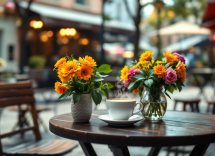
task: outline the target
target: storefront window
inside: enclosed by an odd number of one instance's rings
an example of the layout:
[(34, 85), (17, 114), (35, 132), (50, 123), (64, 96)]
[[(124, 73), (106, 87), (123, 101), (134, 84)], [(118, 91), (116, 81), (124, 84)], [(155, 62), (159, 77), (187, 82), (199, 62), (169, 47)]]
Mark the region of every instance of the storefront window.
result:
[(75, 0), (75, 3), (78, 5), (87, 6), (87, 0)]

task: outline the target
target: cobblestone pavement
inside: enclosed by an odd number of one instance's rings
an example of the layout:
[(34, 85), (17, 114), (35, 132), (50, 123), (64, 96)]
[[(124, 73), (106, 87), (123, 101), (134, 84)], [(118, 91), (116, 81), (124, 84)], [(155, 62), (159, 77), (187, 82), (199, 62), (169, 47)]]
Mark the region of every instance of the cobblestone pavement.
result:
[[(43, 97), (40, 95), (35, 95), (35, 97), (37, 101), (36, 105), (46, 105), (48, 107), (54, 108), (50, 111), (44, 112), (40, 114), (40, 116), (43, 120), (46, 126), (48, 127), (49, 123), (49, 119), (54, 116), (59, 114), (68, 113), (70, 108), (70, 98), (65, 99), (67, 100), (61, 101), (57, 101), (57, 99), (58, 95), (56, 93), (52, 92), (48, 92), (43, 95), (47, 96), (51, 95), (52, 97), (52, 101), (48, 103), (43, 102)], [(4, 109), (2, 114), (0, 126), (1, 134), (5, 132), (7, 132), (11, 130), (15, 124), (17, 119), (17, 113), (15, 112), (9, 111), (8, 109)], [(26, 142), (34, 139), (33, 133), (31, 132), (25, 134), (24, 138), (21, 138), (19, 135), (5, 139), (2, 140), (2, 143), (5, 149), (6, 148), (18, 144), (22, 142)], [(198, 94), (199, 90), (195, 87), (186, 87), (181, 93), (177, 92), (173, 92), (175, 93), (171, 96), (174, 98), (175, 97), (196, 97)], [(102, 155), (103, 156), (111, 156), (113, 155), (107, 145), (92, 144), (98, 156)], [(141, 147), (128, 147), (130, 152), (131, 156), (147, 156), (148, 152), (151, 148)], [(50, 131), (46, 132), (42, 126), (40, 126), (40, 129), (42, 136), (43, 139), (64, 139), (51, 133)], [(70, 153), (65, 156), (84, 156), (84, 154), (79, 146)], [(205, 156), (215, 156), (215, 144), (211, 144), (206, 153)], [(200, 109), (201, 113), (205, 113), (206, 111), (206, 103), (203, 99), (200, 104)], [(213, 89), (210, 87), (206, 87), (205, 92), (208, 97), (213, 97)], [(168, 105), (167, 109), (172, 111), (173, 107), (173, 101), (170, 99), (168, 99)], [(96, 108), (99, 109), (106, 109), (104, 101)], [(166, 152), (165, 148), (162, 148), (161, 153), (160, 151), (159, 156), (166, 156)], [(177, 110), (180, 111), (182, 110), (182, 104), (178, 104), (177, 106)], [(134, 96), (131, 94), (128, 95), (132, 98), (135, 98), (138, 102), (139, 98), (138, 96)], [(185, 149), (189, 151), (192, 150), (193, 146), (187, 146)], [(171, 152), (169, 156), (173, 156), (176, 154), (172, 153)], [(188, 154), (184, 154), (184, 156), (190, 155)], [(29, 116), (30, 118), (30, 114), (26, 114)]]

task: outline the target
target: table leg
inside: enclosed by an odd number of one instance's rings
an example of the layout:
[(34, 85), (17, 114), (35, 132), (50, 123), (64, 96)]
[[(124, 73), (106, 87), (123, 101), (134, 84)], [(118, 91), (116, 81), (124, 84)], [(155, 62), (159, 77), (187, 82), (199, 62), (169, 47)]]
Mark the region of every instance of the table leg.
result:
[(128, 150), (127, 146), (121, 146), (109, 145), (109, 147), (113, 153), (114, 155), (115, 156), (130, 156), (129, 150)]
[(91, 144), (89, 143), (84, 142), (80, 141), (79, 142), (79, 143), (82, 149), (86, 156), (97, 156), (97, 155), (94, 150)]
[(192, 151), (189, 156), (203, 156), (210, 144), (206, 144), (202, 145), (196, 145)]
[(152, 147), (148, 155), (149, 156), (157, 156), (159, 153), (162, 147)]
[(203, 94), (205, 100), (206, 99), (207, 99), (205, 94), (203, 90), (207, 82), (206, 78), (205, 80), (205, 84), (204, 82), (203, 86), (201, 86), (200, 82), (199, 82), (196, 74), (194, 74), (194, 78), (196, 82), (198, 87), (199, 87), (200, 91), (198, 97), (202, 94)]

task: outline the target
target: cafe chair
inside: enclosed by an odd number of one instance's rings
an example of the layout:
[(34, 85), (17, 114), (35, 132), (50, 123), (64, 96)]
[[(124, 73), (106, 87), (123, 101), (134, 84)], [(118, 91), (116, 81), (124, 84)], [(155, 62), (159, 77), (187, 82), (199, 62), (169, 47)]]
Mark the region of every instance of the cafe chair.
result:
[[(30, 156), (34, 155), (39, 156), (46, 156), (63, 155), (67, 153), (72, 151), (74, 148), (78, 146), (77, 142), (73, 141), (59, 140), (42, 140), (37, 120), (37, 115), (35, 105), (35, 100), (33, 94), (32, 83), (29, 81), (22, 81), (24, 82), (20, 82), (11, 84), (0, 83), (0, 108), (17, 105), (20, 107), (21, 105), (26, 104), (29, 106), (33, 121), (33, 126), (31, 126), (3, 134), (0, 134), (0, 155), (6, 156), (11, 155), (16, 156), (14, 155), (21, 156)], [(35, 137), (35, 141), (30, 142), (17, 145), (6, 150), (3, 149), (1, 139), (8, 137), (10, 137), (17, 134), (21, 134), (28, 131), (33, 131)]]
[(210, 110), (210, 106), (214, 106), (213, 107), (212, 113), (215, 114), (215, 100), (208, 100), (206, 101), (208, 105), (207, 108), (207, 112), (208, 114)]
[(193, 112), (200, 112), (199, 109), (199, 102), (202, 100), (198, 98), (174, 98), (174, 110), (176, 110), (177, 103), (180, 102), (183, 104), (183, 111), (186, 111), (186, 105), (190, 105), (192, 113)]

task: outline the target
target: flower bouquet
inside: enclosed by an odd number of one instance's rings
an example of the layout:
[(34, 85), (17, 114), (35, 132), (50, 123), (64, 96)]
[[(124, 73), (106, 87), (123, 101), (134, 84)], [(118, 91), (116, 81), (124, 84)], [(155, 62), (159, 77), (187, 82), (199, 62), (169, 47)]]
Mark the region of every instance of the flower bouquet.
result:
[[(107, 77), (109, 75), (103, 75), (100, 73), (108, 73), (112, 72), (110, 65), (104, 64), (97, 68), (97, 64), (93, 58), (89, 56), (85, 56), (84, 58), (79, 57), (79, 60), (77, 60), (72, 56), (67, 56), (58, 60), (54, 67), (54, 70), (57, 71), (59, 79), (62, 81), (60, 82), (55, 82), (55, 88), (56, 92), (60, 94), (59, 100), (63, 100), (68, 96), (72, 95), (72, 106), (71, 104), (73, 119), (74, 117), (75, 122), (82, 122), (89, 121), (92, 111), (92, 98), (96, 105), (100, 104), (102, 99), (101, 93), (105, 95), (108, 99), (109, 95), (108, 90), (114, 86), (109, 83), (101, 82), (104, 80), (103, 77)], [(87, 111), (89, 113), (83, 113)]]
[(151, 120), (157, 120), (161, 119), (164, 115), (166, 111), (167, 104), (166, 100), (165, 95), (171, 98), (167, 92), (172, 93), (177, 89), (181, 91), (185, 81), (186, 75), (186, 71), (185, 60), (183, 56), (177, 53), (172, 54), (168, 52), (163, 53), (164, 58), (162, 59), (159, 55), (154, 61), (152, 58), (153, 52), (149, 51), (145, 51), (140, 57), (139, 62), (133, 62), (130, 68), (126, 65), (121, 71), (121, 79), (125, 87), (128, 88), (129, 92), (138, 93), (144, 106), (142, 113), (145, 118)]

